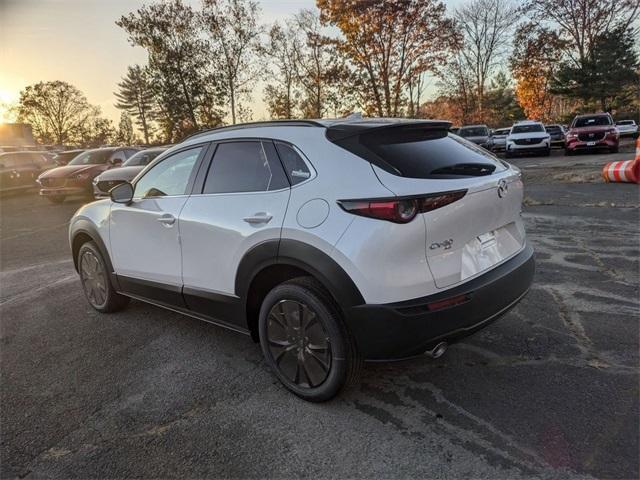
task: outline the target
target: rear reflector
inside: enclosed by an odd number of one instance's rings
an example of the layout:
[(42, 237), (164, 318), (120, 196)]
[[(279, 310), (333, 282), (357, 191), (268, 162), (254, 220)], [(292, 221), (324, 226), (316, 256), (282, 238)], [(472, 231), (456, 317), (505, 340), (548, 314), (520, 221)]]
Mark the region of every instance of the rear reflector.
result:
[(390, 221), (396, 223), (407, 223), (414, 219), (417, 214), (431, 211), (450, 204), (460, 199), (465, 196), (467, 190), (462, 190), (458, 191), (445, 192), (420, 196), (402, 197), (379, 199), (339, 200), (338, 203), (343, 210), (353, 214), (377, 219)]
[(426, 304), (429, 311), (435, 311), (444, 309), (452, 306), (459, 305), (468, 301), (469, 297), (465, 294), (461, 295), (438, 301)]

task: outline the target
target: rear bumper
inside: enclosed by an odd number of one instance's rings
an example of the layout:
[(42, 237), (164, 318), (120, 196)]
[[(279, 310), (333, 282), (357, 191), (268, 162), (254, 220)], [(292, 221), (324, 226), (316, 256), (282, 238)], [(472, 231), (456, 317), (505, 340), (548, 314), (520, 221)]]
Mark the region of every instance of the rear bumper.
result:
[[(533, 248), (528, 243), (524, 250), (511, 259), (488, 272), (462, 285), (434, 295), (396, 303), (375, 305), (369, 304), (352, 307), (347, 313), (348, 323), (361, 353), (367, 360), (388, 360), (405, 358), (423, 353), (439, 341), (453, 341), (477, 331), (505, 314), (521, 300), (527, 292), (532, 282), (535, 270)], [(464, 303), (433, 311), (429, 311), (429, 304), (464, 295)]]

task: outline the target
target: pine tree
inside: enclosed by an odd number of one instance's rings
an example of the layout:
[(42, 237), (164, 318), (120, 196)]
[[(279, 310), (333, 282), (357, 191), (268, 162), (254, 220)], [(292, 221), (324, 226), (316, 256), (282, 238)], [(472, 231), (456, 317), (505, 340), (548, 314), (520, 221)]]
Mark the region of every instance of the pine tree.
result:
[(155, 104), (153, 91), (147, 70), (139, 65), (129, 66), (123, 81), (118, 84), (119, 91), (114, 94), (118, 100), (116, 107), (123, 110), (136, 118), (136, 122), (142, 131), (144, 136), (144, 141), (148, 144), (151, 131), (151, 122), (153, 121)]

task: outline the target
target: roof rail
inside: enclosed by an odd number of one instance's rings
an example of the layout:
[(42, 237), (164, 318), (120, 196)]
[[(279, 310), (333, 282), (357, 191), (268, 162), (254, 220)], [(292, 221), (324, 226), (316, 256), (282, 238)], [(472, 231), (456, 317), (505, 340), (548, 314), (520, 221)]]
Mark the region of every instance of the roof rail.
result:
[(268, 121), (264, 121), (250, 122), (226, 126), (204, 129), (201, 130), (187, 136), (182, 139), (177, 143), (181, 143), (189, 139), (194, 138), (209, 133), (215, 132), (239, 130), (247, 128), (278, 126), (296, 126), (317, 127), (326, 128), (323, 124), (313, 120), (272, 120)]

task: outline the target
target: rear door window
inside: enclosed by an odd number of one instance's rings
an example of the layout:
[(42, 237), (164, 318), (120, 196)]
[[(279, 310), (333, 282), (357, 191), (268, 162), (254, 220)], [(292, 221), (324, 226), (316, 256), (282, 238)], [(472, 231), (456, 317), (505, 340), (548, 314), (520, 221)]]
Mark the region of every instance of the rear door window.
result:
[(203, 189), (203, 194), (255, 192), (278, 190), (289, 186), (287, 179), (281, 166), (275, 155), (275, 150), (272, 142), (250, 141), (223, 142), (217, 146)]
[(344, 148), (393, 174), (410, 178), (430, 178), (437, 179), (489, 175), (506, 169), (505, 165), (489, 152), (460, 137), (453, 135), (442, 129), (428, 129), (417, 127), (407, 127), (373, 131), (342, 139), (335, 142)]

